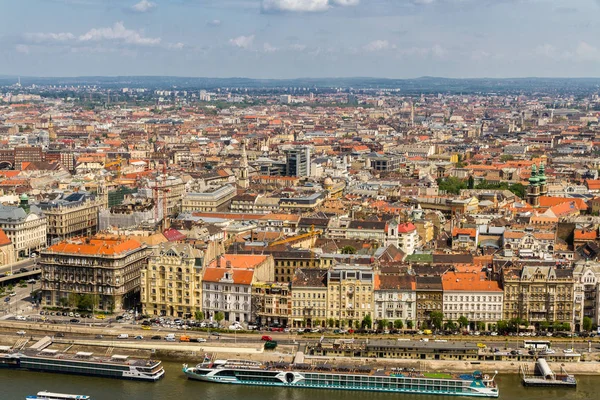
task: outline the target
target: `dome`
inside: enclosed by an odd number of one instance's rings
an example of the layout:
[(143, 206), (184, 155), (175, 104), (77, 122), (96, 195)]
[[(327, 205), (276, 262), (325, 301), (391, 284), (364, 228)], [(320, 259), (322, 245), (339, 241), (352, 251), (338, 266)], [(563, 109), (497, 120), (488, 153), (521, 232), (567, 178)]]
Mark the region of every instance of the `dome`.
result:
[(334, 185), (334, 184), (333, 180), (329, 177), (327, 177), (326, 179), (325, 177), (324, 184), (326, 186), (330, 186)]
[(23, 201), (28, 201), (29, 199), (28, 195), (25, 193), (24, 193), (20, 196), (20, 200)]

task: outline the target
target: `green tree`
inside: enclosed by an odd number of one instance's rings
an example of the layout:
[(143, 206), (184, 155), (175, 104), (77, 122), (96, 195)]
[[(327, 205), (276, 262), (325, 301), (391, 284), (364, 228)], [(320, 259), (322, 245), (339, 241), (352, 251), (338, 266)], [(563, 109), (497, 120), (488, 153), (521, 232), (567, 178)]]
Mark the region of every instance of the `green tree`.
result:
[(498, 332), (503, 333), (508, 331), (509, 325), (508, 327), (508, 322), (503, 320), (499, 320), (497, 323), (496, 328)]
[(562, 330), (566, 331), (570, 331), (571, 330), (571, 326), (570, 323), (563, 323), (562, 326)]
[(344, 254), (356, 254), (356, 250), (353, 246), (347, 245), (348, 246), (344, 246), (341, 250), (341, 253)]
[(68, 305), (70, 308), (74, 308), (78, 307), (80, 300), (80, 295), (72, 292), (68, 294)]
[(64, 308), (65, 307), (67, 307), (68, 303), (69, 303), (68, 298), (64, 297), (60, 298), (59, 299), (59, 305)]
[(362, 328), (366, 328), (364, 327), (371, 329), (373, 324), (372, 319), (370, 314), (366, 314), (362, 321), (361, 326)]
[(312, 326), (315, 327), (320, 327), (321, 325), (321, 321), (318, 319), (314, 319), (312, 322)]
[(395, 320), (393, 325), (395, 329), (401, 330), (402, 328), (403, 330), (404, 325), (403, 321), (399, 319)]
[(467, 185), (468, 189), (474, 189), (475, 185), (474, 177), (471, 174), (468, 179), (468, 183)]
[(459, 194), (461, 189), (466, 189), (467, 187), (466, 182), (456, 177), (451, 176), (444, 178), (438, 178), (437, 182), (438, 184), (439, 190), (442, 190), (452, 194)]
[(523, 199), (525, 196), (526, 191), (526, 187), (521, 183), (514, 183), (509, 186), (509, 190), (514, 194), (520, 198)]
[(413, 321), (411, 320), (406, 320), (406, 323), (407, 329), (413, 329), (414, 325)]
[(469, 321), (467, 317), (463, 315), (462, 315), (458, 318), (457, 322), (458, 321), (460, 327), (463, 328), (467, 327), (469, 325)]
[(378, 328), (379, 330), (383, 330), (387, 329), (389, 325), (389, 321), (386, 319), (380, 319), (378, 322)]
[(455, 323), (453, 321), (449, 320), (444, 324), (444, 329), (451, 331), (456, 331), (457, 327)]
[(328, 319), (328, 324), (329, 328), (333, 328), (335, 323), (335, 320), (333, 318), (329, 318), (331, 319)]
[(214, 318), (216, 322), (220, 325), (221, 321), (223, 321), (225, 317), (223, 313), (219, 311), (214, 314)]
[(541, 321), (539, 327), (540, 325), (540, 330), (545, 331), (546, 331), (550, 328), (551, 324), (547, 321)]
[(195, 320), (198, 321), (203, 321), (205, 318), (204, 313), (202, 311), (198, 310), (196, 310), (194, 316)]
[(77, 304), (77, 308), (81, 310), (92, 310), (93, 306), (93, 299), (91, 295), (89, 294), (85, 294), (83, 295), (79, 295), (78, 301)]
[(431, 322), (434, 328), (438, 329), (438, 330), (442, 328), (443, 318), (444, 317), (442, 312), (438, 311), (435, 311), (431, 312), (429, 317)]
[[(360, 330), (361, 325), (361, 321), (357, 320), (354, 323), (354, 328), (358, 330), (359, 328)], [(350, 326), (351, 328), (351, 325)]]
[(584, 316), (583, 320), (582, 325), (584, 331), (588, 331), (592, 330), (592, 327), (593, 323), (591, 318), (587, 316)]
[(503, 154), (500, 158), (501, 161), (503, 162), (510, 161), (514, 160), (514, 156), (509, 154)]
[(481, 331), (485, 330), (485, 323), (481, 321), (478, 321), (476, 325), (477, 325), (477, 330)]

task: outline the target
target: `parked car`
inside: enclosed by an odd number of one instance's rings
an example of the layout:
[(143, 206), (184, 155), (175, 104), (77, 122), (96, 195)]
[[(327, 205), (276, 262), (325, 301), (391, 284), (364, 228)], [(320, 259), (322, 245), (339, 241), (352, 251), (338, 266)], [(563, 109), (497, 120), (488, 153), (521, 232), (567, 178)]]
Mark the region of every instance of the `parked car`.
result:
[(70, 323), (79, 323), (80, 321), (79, 319), (73, 318), (71, 320), (70, 318)]
[(142, 340), (144, 339), (143, 335), (138, 335), (134, 338), (137, 340)]
[(16, 334), (22, 336), (23, 336), (27, 333), (25, 331), (21, 330), (19, 331), (17, 331)]
[(128, 339), (129, 337), (130, 336), (126, 333), (121, 333), (123, 334), (119, 334), (117, 337), (117, 339)]
[(53, 336), (57, 337), (61, 338), (66, 336), (65, 335), (63, 332), (59, 332), (57, 333)]
[(191, 337), (190, 342), (203, 343), (207, 341), (205, 338), (192, 338)]
[(261, 338), (262, 341), (273, 341), (273, 338), (272, 337), (267, 335), (263, 335)]
[(155, 335), (151, 337), (151, 340), (160, 340), (163, 338), (159, 335)]
[(5, 297), (4, 302), (10, 302), (10, 297)]
[(99, 334), (94, 336), (96, 337), (94, 338), (98, 339), (102, 339), (103, 337), (103, 335), (101, 334)]
[(18, 315), (14, 318), (17, 320), (22, 321), (26, 321), (27, 319), (26, 317), (21, 315)]

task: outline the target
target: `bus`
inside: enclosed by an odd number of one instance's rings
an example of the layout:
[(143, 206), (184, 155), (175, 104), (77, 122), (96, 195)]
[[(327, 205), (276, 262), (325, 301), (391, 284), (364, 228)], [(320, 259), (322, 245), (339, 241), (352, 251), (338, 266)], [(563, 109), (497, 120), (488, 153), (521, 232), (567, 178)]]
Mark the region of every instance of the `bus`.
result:
[(551, 343), (550, 341), (538, 340), (524, 340), (524, 345), (522, 346), (526, 349), (528, 349), (536, 351), (543, 351), (547, 350), (551, 347)]

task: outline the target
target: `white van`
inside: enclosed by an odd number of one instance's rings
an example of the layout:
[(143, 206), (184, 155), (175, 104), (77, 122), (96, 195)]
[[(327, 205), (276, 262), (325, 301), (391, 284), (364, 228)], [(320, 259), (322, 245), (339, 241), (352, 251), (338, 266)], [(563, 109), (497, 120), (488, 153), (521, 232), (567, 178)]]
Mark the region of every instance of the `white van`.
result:
[(121, 333), (123, 334), (119, 334), (117, 338), (118, 339), (128, 339), (129, 337), (130, 336), (126, 333)]
[(166, 334), (165, 339), (167, 341), (175, 341), (175, 334), (171, 333), (167, 335)]

